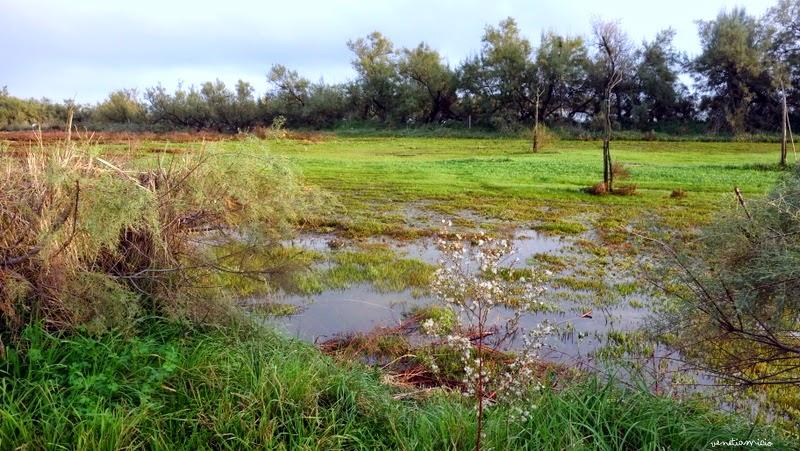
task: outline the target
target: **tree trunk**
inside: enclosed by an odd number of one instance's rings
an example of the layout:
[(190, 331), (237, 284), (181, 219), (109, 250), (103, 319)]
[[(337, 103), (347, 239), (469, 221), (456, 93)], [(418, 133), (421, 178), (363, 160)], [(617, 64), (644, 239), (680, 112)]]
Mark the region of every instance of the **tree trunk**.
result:
[(604, 139), (603, 143), (604, 177), (603, 181), (606, 187), (607, 192), (612, 192), (613, 188), (613, 181), (612, 160), (610, 152), (611, 128), (610, 114), (611, 106), (610, 91), (606, 92), (604, 120)]
[(536, 97), (535, 106), (534, 119), (533, 140), (532, 149), (534, 153), (538, 152), (540, 144), (539, 141), (539, 106), (540, 94), (537, 90)]

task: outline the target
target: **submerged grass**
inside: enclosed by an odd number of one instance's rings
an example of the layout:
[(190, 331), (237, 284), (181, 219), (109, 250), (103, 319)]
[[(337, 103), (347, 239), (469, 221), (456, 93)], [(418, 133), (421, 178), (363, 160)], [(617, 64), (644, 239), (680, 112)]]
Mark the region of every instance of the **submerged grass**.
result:
[[(38, 326), (29, 327), (0, 364), (0, 448), (119, 449), (123, 448), (210, 449), (471, 449), (474, 443), (474, 411), (461, 396), (436, 388), (423, 399), (396, 400), (397, 389), (381, 385), (379, 372), (360, 365), (340, 366), (311, 347), (250, 326), (234, 328), (198, 328), (151, 319), (136, 324), (140, 332), (132, 338), (110, 333), (95, 337), (50, 335)], [(530, 398), (537, 408), (526, 422), (514, 422), (503, 405), (488, 409), (485, 446), (495, 449), (700, 449), (709, 447), (713, 440), (760, 438), (782, 443), (773, 430), (753, 426), (728, 415), (713, 412), (693, 401), (681, 402), (653, 396), (640, 389), (625, 390), (591, 379), (559, 392), (548, 389)]]
[(342, 250), (331, 252), (323, 261), (327, 263), (328, 267), (316, 268), (304, 273), (297, 274), (294, 278), (294, 291), (303, 294), (316, 294), (328, 289), (344, 289), (356, 283), (371, 283), (379, 292), (397, 292), (409, 289), (420, 291), (426, 290), (429, 285), (435, 267), (415, 259), (400, 258), (393, 250), (376, 248), (371, 250), (362, 251), (350, 250)]

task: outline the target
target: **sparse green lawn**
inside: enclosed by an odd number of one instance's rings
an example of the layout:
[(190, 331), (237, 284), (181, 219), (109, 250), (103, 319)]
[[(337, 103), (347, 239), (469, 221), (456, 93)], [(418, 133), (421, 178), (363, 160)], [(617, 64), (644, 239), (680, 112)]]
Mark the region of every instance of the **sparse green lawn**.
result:
[[(275, 153), (287, 156), (300, 167), (307, 178), (335, 191), (364, 190), (368, 193), (381, 192), (407, 199), (443, 197), (470, 193), (485, 196), (505, 196), (542, 200), (547, 197), (595, 202), (599, 201), (578, 192), (579, 188), (595, 183), (602, 178), (599, 142), (566, 141), (557, 143), (538, 154), (530, 153), (528, 142), (521, 140), (438, 139), (430, 138), (367, 138), (361, 139), (340, 139), (314, 144), (291, 141), (268, 142), (269, 148)], [(729, 191), (739, 185), (745, 192), (762, 193), (775, 181), (776, 172), (754, 169), (754, 165), (776, 166), (778, 147), (769, 143), (727, 143), (641, 142), (621, 141), (613, 143), (612, 150), (615, 160), (626, 164), (631, 172), (630, 182), (638, 184), (642, 192), (640, 201), (658, 202), (674, 188), (683, 188), (698, 198)], [(602, 201), (610, 203), (630, 202), (628, 199), (613, 198)]]
[[(342, 205), (340, 215), (349, 221), (343, 227), (355, 236), (379, 234), (403, 235), (409, 231), (402, 224), (404, 203), (424, 201), (426, 208), (447, 216), (456, 216), (460, 210), (470, 210), (486, 217), (541, 225), (565, 221), (577, 221), (595, 229), (630, 224), (638, 220), (656, 219), (660, 225), (677, 229), (688, 228), (708, 220), (711, 212), (733, 201), (732, 192), (736, 185), (748, 196), (762, 196), (781, 174), (777, 166), (778, 146), (770, 143), (643, 142), (625, 141), (613, 142), (612, 149), (614, 159), (628, 167), (631, 177), (617, 184), (637, 184), (638, 190), (634, 196), (592, 196), (580, 190), (602, 180), (600, 142), (562, 141), (537, 154), (530, 153), (528, 141), (516, 139), (402, 138), (333, 138), (319, 143), (286, 140), (227, 143), (222, 147), (268, 148), (269, 152), (287, 157), (307, 180), (339, 195)], [(686, 198), (672, 199), (669, 194), (675, 189), (684, 189)], [(557, 233), (562, 226), (544, 226)]]
[[(343, 137), (328, 136), (318, 142), (292, 140), (241, 140), (207, 144), (214, 151), (236, 151), (256, 155), (266, 152), (287, 158), (295, 169), (309, 182), (335, 194), (338, 200), (335, 212), (327, 217), (325, 223), (356, 237), (384, 234), (402, 237), (414, 236), (421, 231), (407, 220), (405, 208), (409, 205), (419, 205), (431, 212), (454, 219), (465, 209), (486, 217), (523, 223), (554, 233), (576, 229), (576, 222), (591, 228), (602, 229), (654, 219), (660, 226), (676, 229), (686, 229), (707, 221), (714, 210), (733, 202), (732, 189), (738, 185), (748, 198), (763, 195), (781, 174), (777, 164), (779, 145), (772, 143), (716, 142), (619, 141), (611, 143), (614, 160), (623, 163), (630, 172), (629, 180), (618, 180), (616, 184), (636, 184), (637, 190), (633, 196), (593, 196), (580, 190), (602, 180), (601, 145), (600, 141), (560, 141), (537, 154), (531, 153), (529, 141), (519, 139)], [(684, 189), (687, 197), (675, 199), (669, 196), (674, 189)], [(141, 148), (162, 149), (164, 144), (153, 144)], [(144, 161), (154, 161), (156, 152)]]

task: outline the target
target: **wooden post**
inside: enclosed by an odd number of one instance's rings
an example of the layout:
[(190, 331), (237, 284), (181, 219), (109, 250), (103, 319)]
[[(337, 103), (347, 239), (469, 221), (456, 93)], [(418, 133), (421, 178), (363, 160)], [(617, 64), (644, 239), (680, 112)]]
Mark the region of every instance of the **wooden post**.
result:
[(786, 93), (784, 85), (781, 79), (782, 105), (782, 138), (781, 143), (780, 166), (785, 167), (788, 149), (787, 145), (788, 127), (788, 111), (786, 97)]
[(745, 213), (749, 220), (752, 220), (752, 216), (748, 210), (744, 199), (740, 189), (738, 188), (740, 187), (735, 187), (734, 190), (735, 195), (739, 203), (742, 207), (744, 209)]
[(540, 92), (537, 86), (536, 96), (534, 118), (533, 141), (532, 145), (533, 149), (532, 149), (534, 153), (538, 152), (540, 143), (539, 142), (539, 112)]

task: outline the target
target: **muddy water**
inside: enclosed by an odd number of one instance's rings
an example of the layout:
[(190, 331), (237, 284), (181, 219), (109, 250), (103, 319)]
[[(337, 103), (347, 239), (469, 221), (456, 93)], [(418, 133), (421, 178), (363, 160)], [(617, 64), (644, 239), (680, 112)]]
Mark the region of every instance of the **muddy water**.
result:
[[(312, 342), (354, 332), (368, 332), (377, 327), (390, 327), (398, 324), (412, 307), (434, 303), (431, 297), (415, 297), (410, 290), (393, 293), (382, 293), (374, 290), (370, 284), (357, 284), (342, 290), (330, 290), (314, 296), (283, 296), (272, 300), (299, 306), (301, 310), (295, 315), (269, 320), (289, 335)], [(547, 295), (548, 302), (555, 305), (559, 311), (525, 314), (520, 323), (522, 331), (534, 328), (543, 321), (559, 325), (560, 332), (548, 338), (544, 354), (547, 359), (560, 362), (578, 361), (588, 357), (607, 342), (607, 334), (612, 331), (626, 332), (637, 329), (649, 313), (648, 309), (631, 307), (632, 299), (647, 306), (647, 300), (636, 294), (619, 299), (609, 305), (598, 307), (596, 293), (561, 289), (552, 289)], [(529, 266), (526, 260), (538, 253), (569, 256), (576, 253), (572, 240), (544, 235), (532, 230), (517, 230), (513, 235), (515, 258), (506, 262), (506, 266), (522, 268)], [(432, 238), (409, 242), (378, 238), (367, 241), (371, 244), (382, 243), (404, 257), (421, 260), (431, 264), (438, 264), (441, 256)], [(324, 252), (343, 246), (348, 249), (353, 244), (342, 242), (332, 235), (315, 234), (305, 236), (286, 244)], [(510, 309), (497, 308), (493, 313), (493, 322), (501, 324), (514, 314)], [(519, 338), (510, 344), (512, 349), (521, 343)]]
[(352, 332), (361, 333), (367, 332), (377, 327), (398, 325), (407, 311), (415, 305), (424, 305), (433, 301), (429, 298), (415, 298), (409, 290), (397, 293), (381, 293), (374, 290), (370, 284), (358, 284), (342, 290), (330, 290), (310, 297), (294, 296), (285, 296), (279, 301), (301, 307), (298, 314), (271, 320), (291, 336), (312, 342)]

